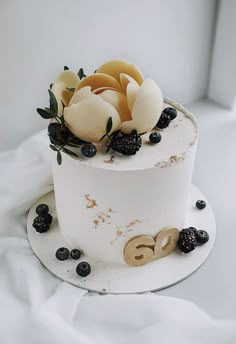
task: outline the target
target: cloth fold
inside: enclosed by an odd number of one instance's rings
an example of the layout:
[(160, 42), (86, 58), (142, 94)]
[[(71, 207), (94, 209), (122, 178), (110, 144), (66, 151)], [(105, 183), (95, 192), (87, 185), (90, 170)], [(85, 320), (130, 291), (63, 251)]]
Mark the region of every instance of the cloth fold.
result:
[(236, 321), (217, 321), (213, 319), (197, 306), (190, 302), (184, 300), (168, 297), (163, 297), (150, 293), (143, 295), (99, 295), (95, 293), (89, 293), (60, 280), (44, 268), (34, 254), (28, 242), (26, 231), (26, 222), (28, 209), (39, 197), (53, 189), (53, 183), (50, 165), (50, 153), (47, 141), (47, 133), (43, 131), (28, 139), (15, 150), (0, 154), (0, 169), (1, 173), (0, 184), (0, 329), (0, 344), (32, 344), (43, 343), (58, 344), (62, 343), (99, 344), (130, 344), (157, 343), (168, 344), (172, 342), (184, 344), (211, 344), (236, 344)]

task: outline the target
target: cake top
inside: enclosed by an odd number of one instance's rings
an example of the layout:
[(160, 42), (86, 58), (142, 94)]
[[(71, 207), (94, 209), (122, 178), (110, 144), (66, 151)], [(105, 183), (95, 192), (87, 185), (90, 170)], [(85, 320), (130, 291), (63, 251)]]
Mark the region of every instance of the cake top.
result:
[(120, 60), (113, 60), (105, 63), (92, 74), (87, 77), (81, 67), (77, 75), (65, 66), (63, 71), (50, 86), (49, 92), (50, 100), (50, 107), (42, 109), (38, 107), (37, 111), (44, 119), (50, 119), (48, 130), (50, 141), (50, 148), (56, 152), (58, 164), (62, 163), (63, 152), (83, 164), (101, 168), (121, 170), (144, 169), (161, 165), (166, 166), (183, 158), (185, 153), (197, 139), (197, 125), (193, 116), (182, 107), (174, 102), (167, 99), (165, 104), (159, 86), (151, 79), (145, 79), (139, 69), (133, 64)]

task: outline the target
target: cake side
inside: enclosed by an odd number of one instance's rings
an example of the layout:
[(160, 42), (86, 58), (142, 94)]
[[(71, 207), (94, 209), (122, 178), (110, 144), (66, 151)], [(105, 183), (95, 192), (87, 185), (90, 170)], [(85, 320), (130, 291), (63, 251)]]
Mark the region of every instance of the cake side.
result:
[(111, 153), (107, 154), (97, 153), (93, 159), (87, 160), (80, 157), (75, 159), (63, 153), (63, 164), (58, 166), (55, 155), (53, 155), (53, 173), (57, 211), (60, 228), (65, 239), (75, 246), (80, 248), (89, 256), (104, 262), (121, 264), (125, 263), (123, 255), (125, 246), (130, 239), (139, 235), (148, 235), (155, 237), (163, 228), (173, 226), (179, 228), (184, 224), (187, 202), (190, 188), (198, 137), (198, 129), (196, 121), (193, 115), (180, 105), (169, 99), (165, 99), (166, 106), (170, 105), (177, 109), (178, 113), (177, 119), (166, 129), (161, 131), (162, 139), (161, 144), (153, 146), (149, 143), (147, 134), (143, 136), (143, 144), (139, 152), (135, 156), (127, 157)]

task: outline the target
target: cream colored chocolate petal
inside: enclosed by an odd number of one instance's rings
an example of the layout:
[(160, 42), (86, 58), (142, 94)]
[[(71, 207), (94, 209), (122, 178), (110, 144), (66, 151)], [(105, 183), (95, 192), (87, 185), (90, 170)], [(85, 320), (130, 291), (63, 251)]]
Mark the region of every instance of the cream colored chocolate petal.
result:
[(112, 105), (118, 112), (120, 116), (121, 122), (125, 121), (129, 121), (131, 118), (131, 114), (128, 107), (127, 100), (124, 94), (120, 92), (112, 90), (106, 90), (98, 95), (104, 100)]
[(62, 110), (62, 105), (61, 100), (66, 106), (68, 105), (70, 100), (73, 95), (73, 92), (67, 90), (66, 88), (74, 88), (76, 89), (80, 81), (80, 80), (77, 74), (69, 70), (66, 70), (61, 73), (56, 79), (53, 83), (52, 87), (52, 91), (54, 94), (57, 100), (58, 104), (58, 109), (59, 109), (58, 113), (61, 114)]
[(137, 86), (139, 86), (139, 85), (135, 79), (128, 75), (123, 73), (121, 73), (120, 76), (120, 81), (123, 93), (126, 94), (128, 84), (131, 83)]
[(111, 76), (106, 74), (101, 73), (97, 73), (92, 75), (91, 75), (81, 80), (77, 88), (77, 90), (78, 90), (86, 86), (91, 86), (92, 91), (101, 87), (106, 87), (113, 88), (120, 91), (121, 87), (117, 80), (115, 79)]
[(94, 94), (99, 94), (106, 90), (116, 90), (116, 89), (109, 87), (102, 87), (98, 88), (94, 90), (93, 91)]
[(99, 142), (100, 138), (104, 135), (106, 131), (106, 127), (109, 117), (112, 117), (113, 124), (110, 133), (120, 128), (120, 118), (118, 113), (114, 107), (101, 99), (98, 95), (96, 99), (87, 99), (80, 102), (64, 109), (64, 114), (65, 120), (72, 133), (78, 137), (86, 141), (93, 142)]
[(137, 81), (139, 85), (141, 85), (144, 79), (142, 74), (141, 72), (135, 65), (123, 60), (112, 60), (105, 63), (100, 67), (97, 70), (98, 73), (104, 73), (110, 75), (116, 79), (116, 80), (120, 81), (120, 74), (123, 73), (127, 74), (133, 78)]
[(126, 90), (128, 106), (131, 113), (132, 112), (133, 106), (135, 102), (137, 96), (138, 90), (139, 92), (140, 86), (138, 84), (130, 83), (129, 83)]
[(97, 96), (91, 92), (91, 87), (89, 86), (85, 86), (87, 87), (84, 87), (78, 91), (75, 92), (71, 99), (69, 103), (69, 106), (73, 104), (75, 104), (86, 99), (96, 99)]
[(149, 79), (145, 79), (138, 92), (136, 98), (132, 111), (132, 121), (122, 122), (122, 132), (129, 133), (133, 129), (137, 129), (138, 133), (145, 132), (152, 130), (158, 121), (162, 111), (163, 107), (163, 97), (161, 91), (159, 87), (153, 80)]

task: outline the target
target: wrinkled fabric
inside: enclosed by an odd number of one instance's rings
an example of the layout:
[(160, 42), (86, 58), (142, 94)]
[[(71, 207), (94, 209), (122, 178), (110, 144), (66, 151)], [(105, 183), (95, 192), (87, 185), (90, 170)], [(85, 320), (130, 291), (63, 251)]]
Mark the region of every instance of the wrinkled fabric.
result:
[(50, 165), (50, 154), (47, 142), (47, 136), (44, 131), (30, 138), (15, 150), (0, 154), (0, 169), (1, 173), (0, 184), (0, 344), (35, 344), (39, 343), (62, 344), (68, 343), (89, 344), (109, 344), (113, 343), (126, 344), (160, 343), (191, 344), (236, 344), (236, 322), (215, 320), (208, 315), (195, 304), (180, 299), (156, 295), (150, 293), (142, 295), (101, 295), (94, 293), (89, 293), (60, 280), (44, 268), (34, 254), (27, 239), (26, 226), (27, 213), (32, 204), (41, 196), (53, 189), (53, 183)]

